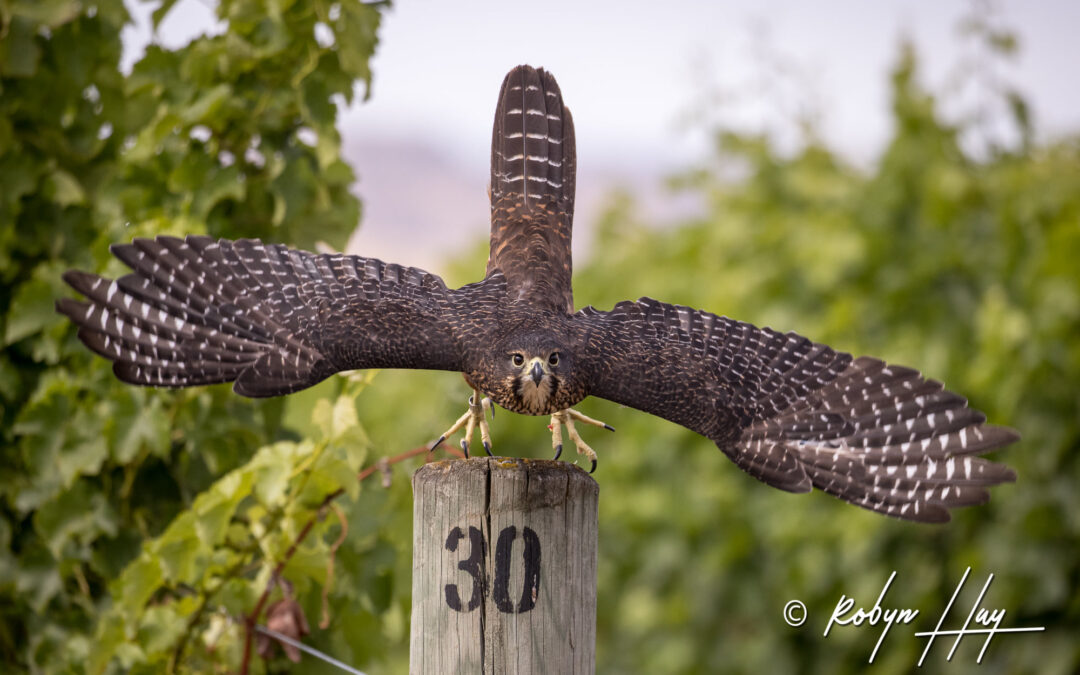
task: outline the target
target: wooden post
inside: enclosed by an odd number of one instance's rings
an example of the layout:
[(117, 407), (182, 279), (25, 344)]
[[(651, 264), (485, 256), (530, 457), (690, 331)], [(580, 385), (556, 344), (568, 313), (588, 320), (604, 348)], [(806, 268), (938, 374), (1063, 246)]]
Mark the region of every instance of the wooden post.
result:
[(410, 668), (412, 674), (443, 673), (593, 673), (595, 669), (595, 637), (598, 485), (585, 471), (567, 462), (505, 458), (476, 458), (440, 461), (422, 466), (414, 475), (414, 536)]

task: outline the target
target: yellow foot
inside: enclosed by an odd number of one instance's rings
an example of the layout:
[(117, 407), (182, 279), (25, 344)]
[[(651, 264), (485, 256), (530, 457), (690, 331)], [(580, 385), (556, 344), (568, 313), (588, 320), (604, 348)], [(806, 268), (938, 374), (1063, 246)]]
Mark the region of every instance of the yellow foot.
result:
[(469, 458), (469, 446), (471, 437), (476, 427), (479, 427), (483, 446), (488, 455), (492, 457), (490, 433), (485, 414), (490, 409), (493, 420), (494, 416), (494, 407), (490, 398), (482, 397), (479, 390), (475, 390), (468, 400), (468, 410), (445, 432), (429, 447), (429, 452), (433, 451), (446, 439), (458, 431), (464, 426), (465, 432), (460, 444), (466, 458)]
[(552, 415), (549, 427), (552, 432), (552, 440), (556, 461), (562, 454), (562, 426), (566, 427), (570, 439), (574, 443), (578, 453), (584, 455), (591, 460), (591, 467), (589, 473), (593, 473), (597, 465), (597, 454), (582, 439), (575, 429), (574, 420), (584, 423), (614, 431), (614, 428), (607, 424), (589, 417), (575, 410), (569, 408)]

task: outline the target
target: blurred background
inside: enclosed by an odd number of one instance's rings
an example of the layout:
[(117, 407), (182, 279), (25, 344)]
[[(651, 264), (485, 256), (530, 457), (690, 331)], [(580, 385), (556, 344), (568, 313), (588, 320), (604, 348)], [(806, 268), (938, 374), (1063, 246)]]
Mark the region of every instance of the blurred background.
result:
[[(744, 133), (767, 133), (780, 152), (789, 153), (805, 143), (807, 131), (853, 165), (868, 169), (885, 149), (893, 129), (888, 74), (897, 61), (900, 42), (910, 42), (920, 56), (919, 79), (931, 89), (950, 93), (939, 102), (942, 116), (953, 121), (979, 116), (977, 128), (965, 129), (960, 141), (965, 150), (984, 154), (988, 141), (1017, 142), (996, 89), (1006, 85), (1021, 95), (1039, 122), (1033, 129), (1041, 139), (1056, 138), (1080, 126), (1080, 90), (1061, 86), (1078, 51), (1072, 31), (1080, 24), (1080, 7), (1068, 2), (1026, 3), (950, 1), (929, 4), (911, 1), (802, 3), (704, 2), (671, 2), (660, 11), (647, 3), (561, 1), (493, 8), (491, 4), (408, 2), (392, 6), (380, 29), (381, 43), (372, 60), (372, 98), (344, 106), (338, 123), (345, 158), (359, 175), (355, 191), (363, 200), (365, 219), (349, 241), (351, 250), (444, 273), (452, 252), (487, 236), (487, 173), (494, 102), (502, 78), (512, 65), (527, 63), (553, 71), (565, 92), (579, 128), (579, 173), (575, 251), (580, 256), (590, 250), (593, 228), (616, 188), (634, 192), (638, 212), (656, 224), (676, 223), (703, 210), (699, 195), (667, 190), (665, 179), (711, 158), (717, 125)], [(125, 30), (122, 67), (130, 69), (150, 42), (178, 48), (196, 36), (225, 30), (211, 0), (182, 0), (153, 32), (149, 15), (155, 4), (132, 4), (132, 22)], [(1021, 46), (1007, 58), (991, 58), (969, 25), (976, 16), (1013, 35)], [(414, 246), (417, 236), (431, 245)]]
[[(330, 381), (287, 399), (244, 401), (223, 386), (171, 392), (123, 387), (51, 309), (68, 266), (122, 274), (106, 247), (138, 235), (204, 233), (337, 249), (430, 269), (455, 286), (479, 279), (486, 259), (489, 129), (501, 77), (519, 62), (553, 71), (575, 116), (579, 160), (574, 299), (602, 308), (644, 295), (806, 335), (840, 349), (918, 367), (1024, 438), (995, 457), (1017, 469), (1018, 483), (993, 489), (991, 504), (954, 512), (954, 521), (939, 528), (892, 521), (819, 494), (789, 496), (739, 472), (708, 440), (659, 419), (593, 399), (580, 407), (619, 431), (585, 438), (600, 454), (600, 541), (597, 660), (599, 673), (908, 672), (926, 646), (913, 632), (932, 628), (968, 566), (973, 572), (946, 624), (958, 625), (992, 573), (983, 606), (1007, 609), (1002, 626), (1046, 626), (1046, 632), (996, 636), (978, 665), (983, 639), (969, 636), (948, 662), (952, 640), (938, 640), (921, 667), (927, 672), (1070, 673), (1080, 670), (1080, 462), (1080, 89), (1074, 86), (1080, 7), (1069, 2), (545, 3), (542, 7), (302, 0), (183, 0), (163, 3), (50, 1), (0, 3), (0, 395), (3, 447), (0, 457), (0, 666), (35, 672), (238, 672), (243, 659), (243, 614), (252, 610), (276, 562), (334, 489), (349, 489), (283, 571), (291, 589), (274, 588), (272, 599), (296, 599), (314, 629), (306, 641), (369, 673), (407, 671), (412, 472), (422, 459), (397, 463), (388, 490), (371, 479), (355, 494), (354, 470), (427, 443), (458, 416), (469, 392), (458, 374), (387, 371)], [(886, 605), (920, 609), (915, 625), (893, 628), (869, 665), (881, 627), (823, 629), (842, 593), (869, 608), (895, 570)], [(504, 455), (548, 457), (546, 421), (506, 413), (493, 422), (496, 451)], [(807, 603), (807, 624), (792, 629), (781, 614), (792, 598)], [(281, 654), (249, 664), (253, 672), (285, 672), (290, 664)], [(306, 658), (296, 672), (334, 672)]]

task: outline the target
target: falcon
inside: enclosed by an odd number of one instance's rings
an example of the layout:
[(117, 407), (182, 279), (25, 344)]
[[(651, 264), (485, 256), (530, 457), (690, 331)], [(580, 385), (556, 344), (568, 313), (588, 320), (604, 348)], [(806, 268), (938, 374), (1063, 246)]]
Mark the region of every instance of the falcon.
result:
[(551, 415), (552, 442), (558, 459), (564, 427), (575, 448), (596, 466), (596, 454), (579, 436), (575, 423), (611, 428), (572, 409), (586, 397), (595, 396), (659, 416), (711, 439), (738, 467), (767, 484), (791, 492), (807, 492), (815, 487), (850, 503), (897, 518), (928, 522), (948, 521), (950, 508), (985, 503), (990, 486), (1016, 480), (1012, 469), (977, 456), (1018, 440), (1016, 431), (991, 424), (963, 398), (915, 370), (841, 352), (793, 333), (782, 333), (695, 309), (645, 298), (617, 303), (611, 310), (573, 309), (571, 246), (576, 164), (574, 125), (554, 77), (543, 70), (520, 65), (505, 76), (498, 99), (492, 139), (490, 253), (484, 279), (452, 290), (435, 274), (355, 255), (315, 254), (257, 240), (215, 240), (205, 236), (142, 238), (110, 248), (133, 272), (114, 280), (72, 269), (63, 278), (87, 300), (59, 299), (57, 309), (78, 325), (78, 336), (89, 349), (112, 361), (115, 376), (136, 385), (180, 387), (232, 382), (235, 393), (249, 397), (279, 396), (307, 388), (340, 371), (371, 368), (413, 368), (462, 372), (473, 391), (467, 411), (431, 448), (465, 427), (464, 451), (478, 427), (484, 449), (492, 453), (486, 413), (498, 406), (523, 415)]

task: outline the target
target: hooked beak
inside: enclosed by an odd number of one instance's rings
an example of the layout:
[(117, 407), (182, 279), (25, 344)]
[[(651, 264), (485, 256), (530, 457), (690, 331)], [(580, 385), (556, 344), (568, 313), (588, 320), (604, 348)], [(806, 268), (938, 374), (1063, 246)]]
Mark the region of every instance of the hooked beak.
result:
[(544, 376), (544, 371), (539, 361), (534, 361), (531, 371), (531, 377), (535, 385), (539, 386)]

